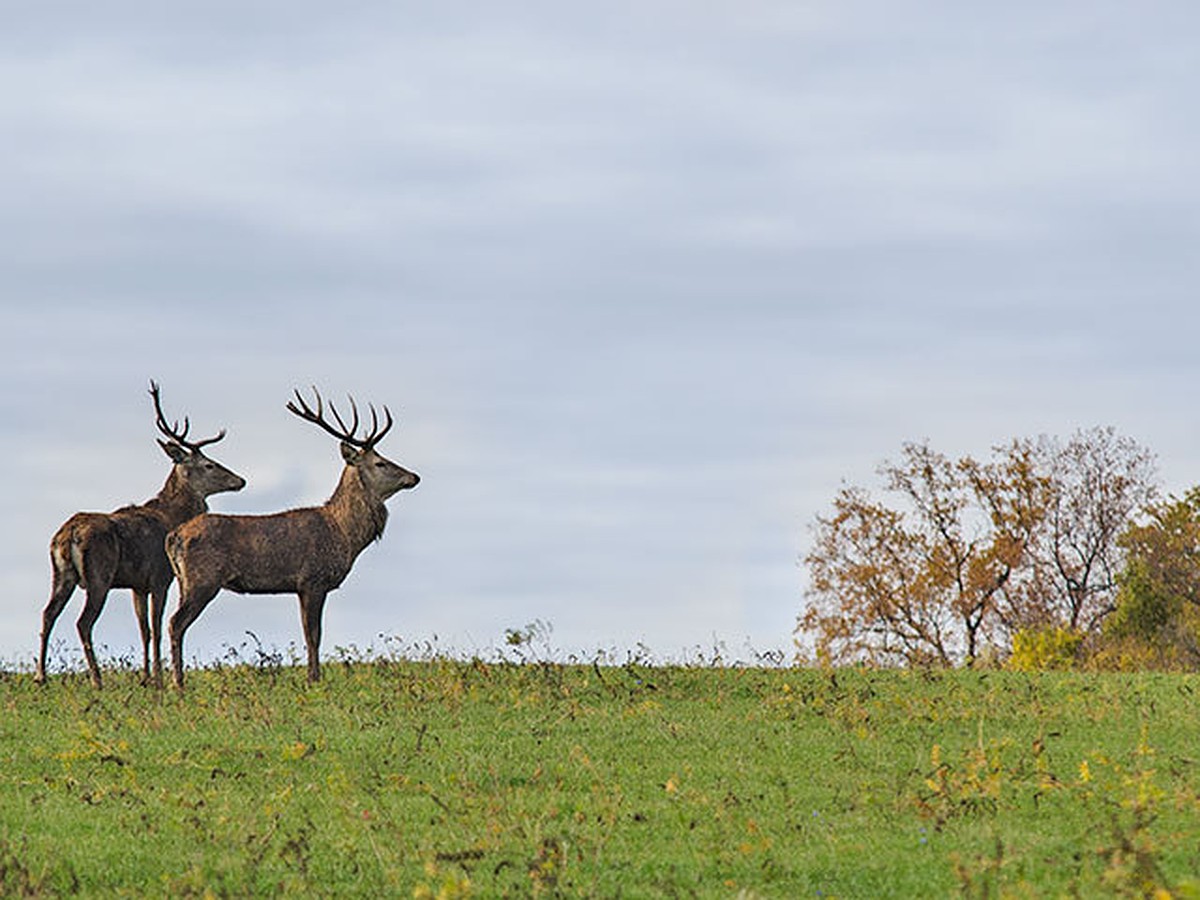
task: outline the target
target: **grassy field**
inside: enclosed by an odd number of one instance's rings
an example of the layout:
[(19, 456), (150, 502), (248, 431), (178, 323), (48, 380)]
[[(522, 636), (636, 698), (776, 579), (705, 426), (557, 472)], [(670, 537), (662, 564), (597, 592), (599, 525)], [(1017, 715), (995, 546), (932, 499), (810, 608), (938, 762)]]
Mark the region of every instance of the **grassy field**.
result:
[(191, 672), (186, 696), (143, 688), (130, 671), (111, 671), (101, 693), (70, 672), (39, 689), (26, 672), (0, 675), (0, 896), (122, 896), (676, 897), (1197, 896), (1200, 883), (1200, 679), (1192, 676), (938, 672), (572, 665), (377, 658), (327, 666), (325, 681), (310, 688), (299, 669), (275, 664), (226, 666)]

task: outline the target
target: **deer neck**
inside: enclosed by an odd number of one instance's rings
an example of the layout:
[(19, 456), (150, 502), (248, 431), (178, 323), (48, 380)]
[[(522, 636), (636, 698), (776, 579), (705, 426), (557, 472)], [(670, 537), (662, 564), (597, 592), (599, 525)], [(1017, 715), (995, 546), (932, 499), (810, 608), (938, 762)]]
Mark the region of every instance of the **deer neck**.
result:
[(156, 511), (165, 521), (169, 528), (182, 523), (208, 510), (205, 498), (196, 493), (177, 469), (173, 468), (165, 484), (158, 494), (145, 504), (146, 508)]
[(371, 495), (364, 486), (356, 468), (348, 465), (344, 470), (336, 490), (325, 505), (327, 513), (340, 530), (345, 534), (356, 555), (372, 541), (381, 538), (387, 521), (387, 508), (381, 500)]

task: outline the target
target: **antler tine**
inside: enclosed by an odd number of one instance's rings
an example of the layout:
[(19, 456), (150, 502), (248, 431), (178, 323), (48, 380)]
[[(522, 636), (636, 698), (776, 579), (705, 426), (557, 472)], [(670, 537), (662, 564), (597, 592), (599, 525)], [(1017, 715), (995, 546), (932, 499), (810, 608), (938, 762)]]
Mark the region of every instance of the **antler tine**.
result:
[[(305, 420), (317, 425), (336, 438), (356, 446), (361, 446), (361, 442), (354, 437), (352, 429), (348, 430), (334, 406), (330, 403), (330, 408), (341, 429), (340, 431), (328, 422), (324, 417), (324, 404), (317, 389), (314, 385), (312, 389), (316, 400), (317, 408), (315, 413), (305, 401), (297, 389), (293, 391), (299, 404), (288, 401), (287, 409)], [(357, 426), (357, 412), (355, 408), (355, 429)]]
[(190, 420), (185, 416), (182, 431), (180, 431), (178, 419), (174, 423), (168, 424), (161, 406), (160, 386), (154, 381), (150, 380), (150, 393), (154, 403), (156, 415), (156, 424), (159, 430), (167, 437), (186, 447), (190, 446), (186, 441), (186, 437), (190, 428)]
[(202, 447), (216, 442), (226, 437), (226, 430), (222, 428), (216, 436), (198, 441), (188, 441), (187, 436), (190, 429), (190, 419), (186, 415), (183, 420), (183, 425), (181, 430), (178, 419), (169, 425), (161, 407), (160, 388), (156, 381), (150, 380), (150, 393), (153, 399), (156, 413), (156, 423), (159, 430), (167, 437), (186, 449), (196, 452)]
[(374, 406), (371, 403), (370, 407), (372, 416), (372, 429), (369, 435), (365, 439), (366, 446), (372, 447), (382, 439), (388, 432), (393, 427), (394, 421), (389, 409), (385, 404), (383, 410), (386, 420), (381, 430), (379, 427), (378, 420)]
[[(287, 409), (294, 414), (303, 418), (311, 421), (316, 418), (301, 395), (298, 389), (294, 389), (295, 401), (289, 400), (286, 405)], [(318, 393), (318, 404), (320, 399)]]
[(353, 415), (353, 420), (352, 425), (348, 428), (331, 402), (330, 407), (331, 411), (339, 426), (345, 434), (349, 436), (346, 439), (353, 443), (358, 439), (352, 437), (357, 431), (359, 424), (359, 413), (355, 402), (352, 396), (348, 394), (347, 397), (350, 403)]
[(213, 437), (193, 442), (188, 445), (193, 449), (198, 450), (202, 447), (215, 443), (223, 439), (227, 433), (226, 429), (223, 428)]
[(323, 407), (321, 397), (314, 385), (313, 390), (317, 405), (317, 409), (315, 413), (305, 400), (298, 389), (293, 390), (295, 401), (288, 401), (286, 408), (294, 414), (306, 420), (327, 428), (323, 418)]

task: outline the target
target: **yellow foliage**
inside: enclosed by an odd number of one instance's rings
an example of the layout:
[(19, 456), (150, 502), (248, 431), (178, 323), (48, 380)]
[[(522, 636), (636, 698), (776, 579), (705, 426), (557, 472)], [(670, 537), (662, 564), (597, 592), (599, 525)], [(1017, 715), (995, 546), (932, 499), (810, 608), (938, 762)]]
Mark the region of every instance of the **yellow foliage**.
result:
[(1017, 671), (1067, 670), (1073, 668), (1083, 637), (1082, 632), (1062, 627), (1022, 630), (1014, 634), (1012, 653), (1006, 664), (1007, 668)]

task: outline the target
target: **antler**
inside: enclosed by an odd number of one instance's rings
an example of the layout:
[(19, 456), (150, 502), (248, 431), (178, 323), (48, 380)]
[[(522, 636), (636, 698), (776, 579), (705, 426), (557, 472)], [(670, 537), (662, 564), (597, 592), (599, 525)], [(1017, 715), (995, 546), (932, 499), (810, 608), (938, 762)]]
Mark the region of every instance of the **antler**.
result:
[(169, 426), (161, 408), (160, 391), (159, 385), (151, 379), (149, 392), (153, 398), (156, 414), (156, 424), (159, 430), (169, 439), (190, 450), (197, 451), (202, 447), (219, 441), (226, 436), (226, 430), (222, 428), (216, 436), (198, 441), (190, 441), (186, 439), (190, 426), (188, 417), (184, 417), (182, 431), (177, 420)]
[(348, 428), (331, 401), (329, 408), (337, 424), (337, 429), (324, 418), (324, 404), (317, 388), (312, 387), (316, 403), (315, 411), (305, 402), (298, 389), (294, 390), (295, 400), (287, 403), (286, 408), (294, 414), (317, 425), (336, 438), (364, 450), (370, 449), (384, 437), (394, 424), (390, 411), (386, 405), (382, 408), (386, 419), (381, 429), (377, 412), (373, 404), (368, 404), (371, 415), (371, 429), (363, 438), (354, 437), (360, 422), (359, 412), (353, 397), (348, 396), (352, 414), (352, 423)]

